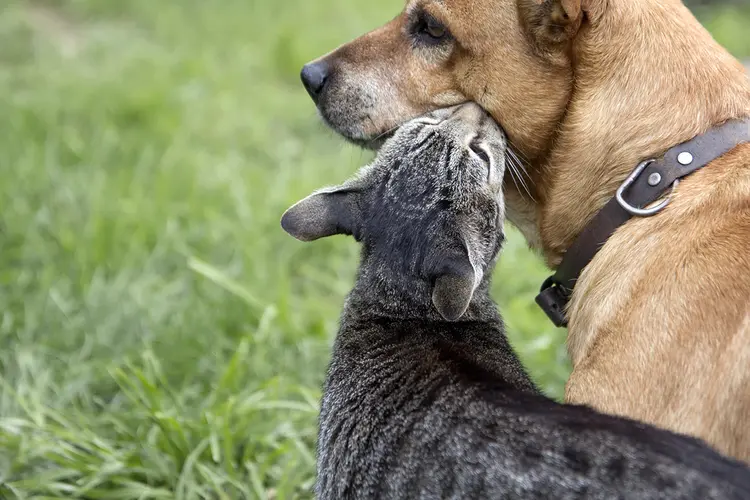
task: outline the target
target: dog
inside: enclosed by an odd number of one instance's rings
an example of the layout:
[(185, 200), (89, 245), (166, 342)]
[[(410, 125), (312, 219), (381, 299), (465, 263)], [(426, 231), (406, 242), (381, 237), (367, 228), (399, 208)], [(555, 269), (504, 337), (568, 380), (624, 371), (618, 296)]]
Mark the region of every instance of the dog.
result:
[[(385, 25), (307, 64), (300, 76), (325, 123), (350, 141), (368, 148), (378, 148), (396, 126), (432, 110), (472, 100), (488, 111), (507, 133), (517, 161), (504, 182), (508, 217), (552, 269), (558, 267), (567, 249), (638, 164), (731, 119), (750, 117), (750, 82), (741, 64), (716, 42), (680, 0), (409, 0), (403, 11)], [(569, 330), (566, 344), (574, 367), (565, 389), (565, 402), (590, 405), (604, 412), (632, 418), (703, 439), (728, 455), (750, 461), (750, 203), (750, 145), (743, 143), (682, 180), (665, 209), (653, 217), (634, 217), (616, 230), (581, 274), (566, 310)]]

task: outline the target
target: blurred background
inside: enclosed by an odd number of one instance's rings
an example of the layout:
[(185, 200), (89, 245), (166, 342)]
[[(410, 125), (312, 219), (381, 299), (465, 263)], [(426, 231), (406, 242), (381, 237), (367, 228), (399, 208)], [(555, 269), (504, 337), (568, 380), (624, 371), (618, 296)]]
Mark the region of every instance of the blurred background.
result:
[[(403, 0), (35, 0), (2, 0), (0, 18), (0, 498), (170, 499), (309, 498), (313, 480), (315, 429), (320, 389), (344, 296), (352, 283), (358, 248), (343, 237), (303, 245), (281, 231), (278, 218), (287, 207), (316, 188), (342, 181), (372, 157), (334, 137), (320, 122), (297, 77), (303, 63), (394, 17)], [(569, 368), (563, 345), (565, 331), (553, 328), (532, 301), (546, 272), (514, 231), (495, 275), (494, 293), (506, 317), (512, 341), (537, 382), (553, 397), (560, 397)], [(695, 2), (696, 12), (715, 37), (739, 57), (750, 56), (750, 7), (738, 2)]]

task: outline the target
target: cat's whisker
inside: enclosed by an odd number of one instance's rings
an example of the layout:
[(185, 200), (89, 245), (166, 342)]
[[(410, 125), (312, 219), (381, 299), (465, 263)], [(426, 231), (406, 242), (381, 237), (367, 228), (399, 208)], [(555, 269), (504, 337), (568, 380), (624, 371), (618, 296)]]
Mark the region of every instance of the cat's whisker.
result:
[(530, 189), (524, 178), (524, 177), (528, 176), (525, 166), (514, 150), (508, 147), (507, 152), (508, 164), (511, 177), (516, 187), (520, 192), (519, 183), (520, 183), (524, 191), (532, 201), (535, 201)]

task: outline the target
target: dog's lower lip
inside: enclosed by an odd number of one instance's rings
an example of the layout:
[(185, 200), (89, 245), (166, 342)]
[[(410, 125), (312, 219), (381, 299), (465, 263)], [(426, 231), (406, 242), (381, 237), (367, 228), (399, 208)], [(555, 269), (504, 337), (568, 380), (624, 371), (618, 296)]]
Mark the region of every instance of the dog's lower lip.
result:
[(398, 127), (395, 127), (387, 132), (375, 135), (371, 137), (363, 137), (359, 134), (353, 134), (344, 127), (337, 125), (336, 120), (331, 119), (320, 105), (316, 106), (318, 115), (325, 125), (349, 142), (360, 147), (376, 151), (382, 146), (385, 141), (394, 135)]
[(380, 149), (386, 141), (390, 138), (395, 134), (396, 130), (395, 129), (388, 132), (374, 137), (370, 139), (356, 138), (343, 134), (342, 135), (345, 139), (354, 144), (365, 149), (376, 151)]

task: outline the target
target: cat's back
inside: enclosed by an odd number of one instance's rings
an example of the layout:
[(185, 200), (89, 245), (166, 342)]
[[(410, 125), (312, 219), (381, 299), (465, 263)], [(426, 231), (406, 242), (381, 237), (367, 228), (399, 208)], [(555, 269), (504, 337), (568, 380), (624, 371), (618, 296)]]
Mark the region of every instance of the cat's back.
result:
[(361, 498), (388, 498), (382, 489), (381, 478), (391, 476), (397, 468), (418, 470), (428, 462), (439, 459), (434, 447), (449, 437), (452, 416), (458, 416), (455, 409), (472, 399), (465, 390), (480, 381), (499, 380), (501, 372), (508, 373), (509, 382), (532, 393), (536, 390), (500, 331), (502, 323), (448, 326), (419, 322), (368, 321), (360, 325), (345, 321), (341, 329), (357, 330), (356, 336), (338, 335), (324, 388), (318, 440), (318, 498), (346, 498), (348, 494)]
[[(538, 394), (502, 334), (481, 324), (455, 331), (405, 324), (383, 336), (384, 325), (373, 324), (373, 335), (359, 335), (354, 339), (338, 338), (326, 385), (320, 419), (317, 492), (320, 499), (369, 498), (377, 499), (452, 498), (744, 498), (735, 487), (738, 481), (747, 483), (747, 470), (723, 459), (696, 441), (574, 407), (559, 405)], [(740, 485), (750, 492), (750, 483)]]

